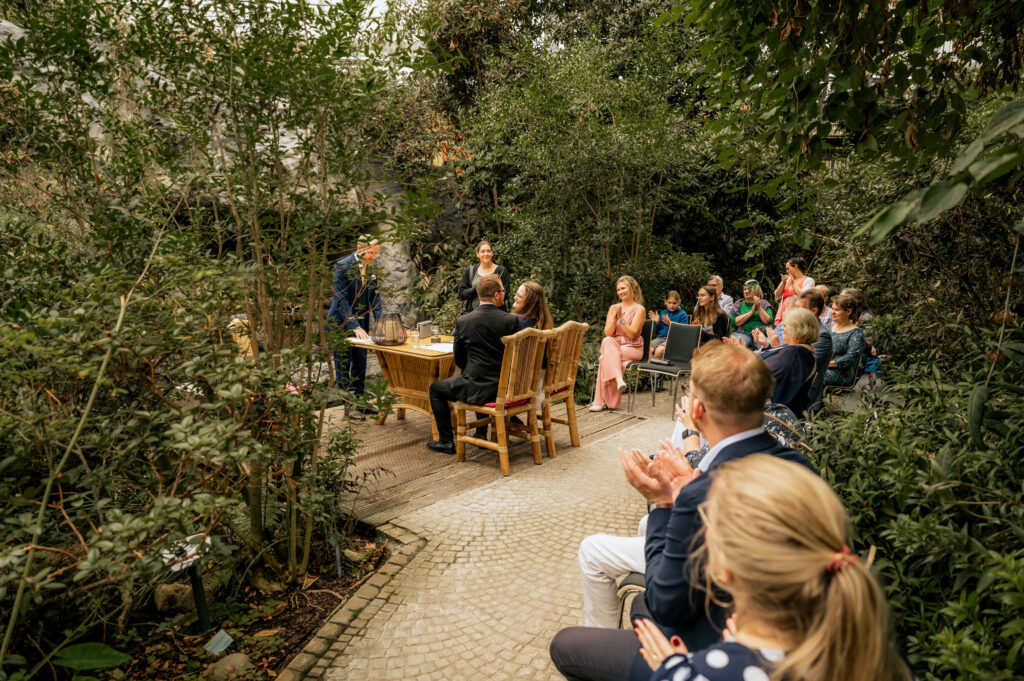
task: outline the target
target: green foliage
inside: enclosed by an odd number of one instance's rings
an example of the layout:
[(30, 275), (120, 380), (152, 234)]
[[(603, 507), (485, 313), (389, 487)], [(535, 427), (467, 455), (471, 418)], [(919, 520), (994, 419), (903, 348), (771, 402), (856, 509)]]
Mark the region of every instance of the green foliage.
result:
[[(987, 186), (984, 196), (971, 191), (958, 206), (929, 221), (908, 222), (874, 245), (858, 229), (882, 206), (889, 205), (915, 188), (941, 181), (948, 174), (949, 160), (936, 158), (929, 166), (910, 167), (883, 155), (870, 160), (858, 159), (837, 163), (834, 168), (807, 175), (820, 188), (813, 212), (804, 218), (803, 225), (816, 234), (817, 256), (812, 264), (815, 280), (836, 290), (847, 285), (863, 289), (874, 313), (883, 315), (872, 322), (882, 350), (895, 363), (935, 361), (945, 368), (955, 368), (967, 349), (968, 329), (975, 334), (1000, 322), (1007, 288), (1011, 289), (1010, 315), (1022, 313), (1018, 273), (1010, 273), (1015, 239), (1014, 227), (1024, 216), (1020, 210), (1023, 187), (1007, 176)], [(981, 134), (1000, 102), (993, 101), (973, 112), (963, 136), (969, 139)]]
[[(820, 470), (849, 508), (861, 551), (874, 544), (879, 550), (876, 566), (885, 583), (900, 643), (916, 671), (925, 679), (988, 678), (1017, 678), (1024, 674), (1024, 658), (1019, 657), (1022, 621), (1020, 596), (1024, 578), (1024, 505), (1020, 502), (1024, 477), (1024, 390), (1024, 362), (1007, 362), (994, 355), (995, 335), (990, 332), (981, 339), (971, 338), (971, 350), (960, 357), (959, 369), (949, 372), (925, 365), (897, 375), (895, 388), (906, 404), (876, 403), (843, 418), (819, 422), (814, 429), (811, 443), (820, 458)], [(988, 386), (984, 421), (976, 406), (979, 386)], [(1008, 331), (1008, 338), (1018, 342), (1024, 329), (1019, 324)]]
[(980, 188), (1013, 172), (1007, 183), (1013, 184), (1019, 181), (1024, 160), (1024, 101), (1017, 100), (1003, 106), (992, 116), (984, 131), (961, 151), (951, 165), (945, 178), (935, 181), (928, 187), (916, 189), (880, 211), (857, 231), (858, 235), (869, 233), (868, 246), (876, 245), (899, 226), (909, 222), (926, 223), (943, 213), (959, 205), (970, 190)]
[(516, 277), (533, 278), (548, 286), (550, 303), (571, 318), (599, 318), (605, 306), (603, 291), (611, 291), (614, 279), (625, 273), (635, 274), (644, 286), (660, 289), (672, 278), (675, 288), (692, 288), (691, 275), (706, 276), (706, 268), (698, 257), (688, 256), (656, 238), (654, 232), (669, 197), (668, 189), (681, 169), (694, 163), (694, 152), (686, 140), (693, 130), (664, 98), (664, 86), (672, 80), (673, 56), (666, 42), (650, 42), (646, 63), (625, 66), (598, 43), (579, 44), (571, 52), (522, 54), (516, 59), (531, 62), (531, 77), (508, 86), (492, 88), (482, 100), (466, 134), (470, 158), (459, 162), (466, 193), (479, 192), (498, 182), (498, 248)]
[[(331, 298), (330, 261), (375, 225), (402, 234), (406, 224), (367, 189), (369, 146), (361, 143), (362, 120), (372, 115), (389, 77), (420, 64), (388, 20), (368, 20), (364, 0), (319, 5), (270, 2), (91, 2), (27, 3), (17, 14), (30, 39), (0, 42), (0, 76), (4, 81), (0, 137), (19, 146), (0, 158), (0, 176), (6, 200), (0, 219), (0, 374), (0, 499), (10, 508), (0, 559), (0, 611), (6, 612), (0, 656), (34, 673), (46, 663), (41, 657), (95, 631), (109, 636), (128, 629), (153, 580), (165, 571), (159, 552), (197, 532), (212, 537), (212, 559), (241, 551), (283, 580), (300, 580), (308, 567), (316, 523), (332, 500), (320, 479), (344, 480), (356, 441), (340, 437), (324, 457), (323, 405), (352, 397), (332, 387), (331, 354), (345, 339), (323, 325), (322, 301)], [(294, 473), (308, 468), (308, 484)]]
[(817, 165), (823, 157), (826, 139), (840, 127), (852, 136), (858, 151), (917, 149), (930, 153), (948, 150), (967, 113), (968, 104), (980, 94), (1017, 85), (1022, 74), (1022, 32), (1024, 8), (991, 0), (968, 3), (922, 3), (917, 0), (873, 0), (858, 5), (834, 1), (813, 3), (728, 2), (698, 0), (664, 15), (664, 22), (684, 18), (708, 34), (700, 49), (722, 67), (711, 74), (712, 95), (728, 109), (743, 100), (750, 112), (734, 110), (730, 122), (757, 129), (760, 140), (775, 142), (782, 154)]
[(53, 661), (57, 665), (77, 670), (86, 670), (110, 668), (119, 666), (130, 660), (129, 656), (115, 650), (104, 644), (94, 642), (73, 645), (62, 649), (54, 656)]

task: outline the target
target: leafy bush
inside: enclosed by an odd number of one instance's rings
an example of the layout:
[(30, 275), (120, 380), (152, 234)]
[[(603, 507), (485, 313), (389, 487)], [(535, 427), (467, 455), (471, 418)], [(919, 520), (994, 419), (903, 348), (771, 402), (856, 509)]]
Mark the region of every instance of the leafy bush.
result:
[(160, 554), (196, 532), (210, 538), (214, 558), (244, 551), (248, 561), (283, 581), (298, 581), (308, 571), (318, 529), (330, 539), (344, 529), (336, 503), (356, 441), (336, 436), (325, 457), (324, 411), (326, 403), (355, 399), (318, 374), (345, 340), (323, 323), (322, 302), (332, 295), (329, 261), (375, 225), (402, 228), (378, 197), (366, 197), (368, 148), (353, 142), (394, 68), (417, 66), (389, 26), (366, 20), (363, 0), (328, 5), (134, 0), (124, 3), (71, 0), (60, 3), (24, 3), (14, 14), (30, 38), (0, 41), (0, 77), (4, 82), (0, 138), (15, 140), (19, 148), (0, 157), (5, 204), (0, 235), (0, 501), (10, 509), (0, 556), (1, 661), (35, 673), (63, 648), (87, 636), (111, 636), (128, 631), (153, 581), (167, 573)]
[(810, 442), (820, 458), (820, 470), (844, 501), (851, 515), (861, 551), (874, 544), (879, 549), (876, 567), (885, 582), (900, 642), (915, 670), (925, 679), (1020, 678), (1024, 671), (1024, 599), (1024, 502), (1024, 388), (1024, 357), (1020, 353), (1024, 329), (1019, 323), (1010, 336), (1010, 349), (997, 356), (993, 334), (971, 339), (972, 350), (959, 358), (959, 370), (950, 373), (923, 364), (897, 375), (894, 389), (906, 404), (876, 403), (847, 416), (816, 422)]

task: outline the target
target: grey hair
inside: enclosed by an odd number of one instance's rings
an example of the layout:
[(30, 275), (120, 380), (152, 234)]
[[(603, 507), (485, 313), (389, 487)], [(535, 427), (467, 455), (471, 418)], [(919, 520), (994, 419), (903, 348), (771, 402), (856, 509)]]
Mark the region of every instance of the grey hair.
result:
[(719, 284), (724, 286), (724, 282), (723, 278), (718, 275), (712, 275), (709, 279), (709, 280), (713, 280), (717, 282)]

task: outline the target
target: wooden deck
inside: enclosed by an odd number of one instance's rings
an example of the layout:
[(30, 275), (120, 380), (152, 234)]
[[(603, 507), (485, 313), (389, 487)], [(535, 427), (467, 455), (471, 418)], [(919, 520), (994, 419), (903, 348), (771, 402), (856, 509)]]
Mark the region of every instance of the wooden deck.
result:
[[(424, 415), (409, 410), (403, 422), (390, 417), (385, 425), (379, 427), (371, 420), (355, 423), (357, 436), (362, 442), (354, 464), (353, 477), (364, 481), (364, 488), (355, 498), (353, 513), (361, 521), (377, 526), (412, 510), (425, 507), (447, 497), (490, 482), (502, 477), (497, 454), (471, 445), (467, 446), (466, 462), (459, 464), (453, 455), (435, 453), (425, 448), (431, 433), (430, 420)], [(581, 406), (576, 410), (582, 445), (638, 421), (639, 416), (623, 411), (591, 413)], [(509, 454), (512, 477), (518, 470), (534, 466), (530, 445), (527, 441), (513, 439)], [(571, 455), (568, 427), (555, 426), (555, 439), (558, 456)], [(331, 410), (331, 418), (342, 419), (342, 409)], [(564, 415), (564, 406), (557, 405), (555, 414)], [(546, 462), (547, 458), (542, 439), (542, 453)]]

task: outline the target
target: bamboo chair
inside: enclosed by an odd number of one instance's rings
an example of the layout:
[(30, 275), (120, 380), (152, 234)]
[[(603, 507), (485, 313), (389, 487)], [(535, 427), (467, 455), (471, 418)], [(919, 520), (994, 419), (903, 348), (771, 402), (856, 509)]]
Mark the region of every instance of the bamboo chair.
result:
[[(552, 424), (568, 425), (572, 447), (580, 447), (579, 434), (575, 411), (574, 394), (579, 358), (585, 332), (590, 325), (569, 320), (553, 331), (548, 344), (548, 364), (544, 373), (542, 410), (541, 414), (545, 443), (545, 449), (549, 458), (556, 456)], [(551, 406), (559, 402), (564, 402), (566, 406), (566, 419), (551, 417)]]
[[(508, 455), (508, 437), (512, 435), (531, 441), (535, 463), (539, 465), (541, 460), (538, 423), (536, 411), (537, 391), (545, 346), (553, 332), (528, 328), (501, 339), (505, 346), (496, 400), (481, 406), (460, 402), (454, 404), (456, 415), (456, 457), (459, 462), (465, 462), (465, 444), (469, 443), (498, 452), (502, 474), (506, 476), (510, 474)], [(496, 432), (496, 442), (467, 435), (467, 429), (485, 425), (493, 425)], [(526, 425), (509, 422), (509, 417), (525, 412), (528, 420)], [(483, 418), (467, 423), (467, 411), (488, 414)]]

